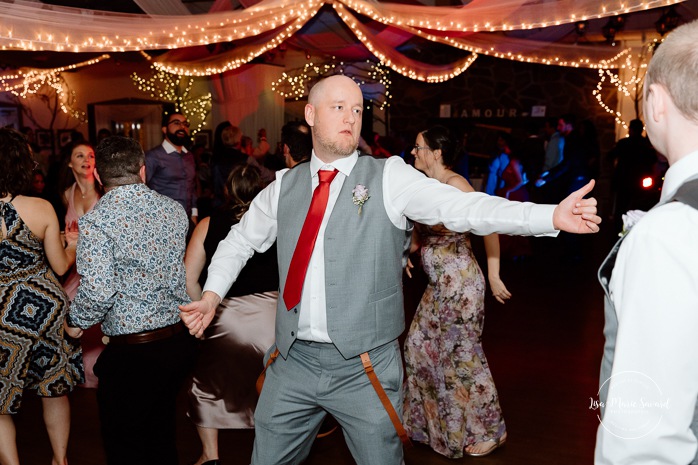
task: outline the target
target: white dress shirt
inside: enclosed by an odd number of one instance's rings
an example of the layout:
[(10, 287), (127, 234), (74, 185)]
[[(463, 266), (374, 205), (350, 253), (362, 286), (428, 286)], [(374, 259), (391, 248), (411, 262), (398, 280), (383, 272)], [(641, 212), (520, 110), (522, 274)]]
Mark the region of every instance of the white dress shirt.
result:
[[(398, 157), (391, 157), (386, 162), (383, 175), (383, 188), (384, 206), (389, 218), (397, 228), (408, 229), (407, 218), (427, 225), (444, 224), (449, 230), (485, 235), (495, 232), (529, 235), (556, 235), (552, 222), (552, 214), (555, 206), (513, 202), (481, 193), (465, 193), (453, 187), (428, 178)], [(277, 236), (277, 209), (283, 176), (287, 169), (277, 173), (276, 179), (255, 198), (248, 211), (220, 244), (212, 259), (204, 291), (211, 291), (220, 296), (224, 296), (249, 257), (256, 251), (265, 251), (273, 244)], [(294, 169), (310, 169), (314, 190), (320, 182), (317, 173), (320, 169), (336, 168), (339, 172), (331, 184), (328, 204), (310, 261), (302, 293), (299, 321), (298, 339), (322, 342), (332, 342), (328, 334), (325, 308), (324, 231), (345, 179), (350, 174), (358, 159), (358, 151), (351, 156), (334, 161), (331, 165), (326, 165), (313, 154), (309, 164), (299, 166)]]
[[(603, 421), (598, 429), (595, 456), (595, 464), (675, 464), (686, 465), (695, 458), (698, 442), (689, 428), (698, 398), (698, 210), (679, 202), (672, 202), (652, 209), (632, 229), (621, 245), (609, 286), (618, 319), (618, 327), (611, 379)], [(698, 150), (675, 163), (667, 170), (660, 203), (670, 199), (685, 181), (698, 175)], [(657, 400), (663, 403), (657, 408), (640, 406), (639, 411), (628, 408), (608, 408), (614, 400), (627, 402), (642, 399), (646, 402)]]

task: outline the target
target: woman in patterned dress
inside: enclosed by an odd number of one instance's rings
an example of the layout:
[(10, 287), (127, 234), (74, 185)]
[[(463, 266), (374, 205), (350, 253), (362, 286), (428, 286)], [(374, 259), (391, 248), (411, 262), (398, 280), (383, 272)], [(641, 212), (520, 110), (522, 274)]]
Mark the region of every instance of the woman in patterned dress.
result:
[(55, 212), (50, 204), (42, 199), (20, 195), (28, 189), (34, 164), (28, 143), (20, 133), (3, 127), (0, 132), (0, 200), (0, 463), (7, 465), (19, 465), (14, 424), (11, 415), (19, 411), (23, 390), (28, 389), (35, 391), (42, 399), (44, 418), (53, 451), (52, 465), (67, 465), (66, 454), (70, 424), (69, 405), (67, 395), (83, 378), (81, 355), (79, 341), (66, 339), (63, 326), (67, 305), (66, 295), (51, 268), (58, 274), (64, 274), (74, 262), (77, 233), (67, 235), (68, 246), (64, 249)]
[[(481, 344), (481, 336), (484, 319), (484, 305), (485, 283), (482, 272), (473, 255), (468, 234), (452, 232), (442, 226), (428, 227), (417, 225), (412, 251), (421, 246), (422, 265), (429, 279), (429, 284), (420, 302), (405, 342), (406, 375), (404, 421), (409, 435), (415, 441), (427, 444), (437, 452), (451, 458), (488, 455), (505, 441), (506, 433), (496, 390)], [(437, 126), (418, 134), (413, 152), (416, 167), (428, 176), (467, 192), (474, 191), (469, 183), (450, 168), (457, 162), (457, 150), (446, 128)], [(497, 234), (485, 237), (490, 287), (496, 299), (502, 303), (511, 296), (499, 277), (499, 249)]]

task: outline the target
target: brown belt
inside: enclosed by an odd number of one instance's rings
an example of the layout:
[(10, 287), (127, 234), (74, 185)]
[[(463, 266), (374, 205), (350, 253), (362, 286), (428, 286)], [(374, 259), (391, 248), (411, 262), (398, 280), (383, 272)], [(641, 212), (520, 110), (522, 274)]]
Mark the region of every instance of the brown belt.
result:
[(181, 322), (168, 326), (159, 329), (130, 334), (114, 336), (109, 336), (109, 344), (121, 344), (125, 345), (130, 344), (139, 344), (151, 342), (168, 338), (182, 332), (184, 328), (183, 324)]

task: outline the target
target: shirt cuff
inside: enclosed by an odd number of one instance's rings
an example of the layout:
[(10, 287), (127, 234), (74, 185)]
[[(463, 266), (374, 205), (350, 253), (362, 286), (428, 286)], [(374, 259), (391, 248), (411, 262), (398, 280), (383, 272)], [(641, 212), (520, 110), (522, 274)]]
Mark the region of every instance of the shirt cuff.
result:
[(198, 217), (198, 207), (197, 209), (196, 207), (191, 209), (191, 216), (194, 217)]
[(223, 299), (232, 285), (232, 283), (227, 286), (225, 280), (217, 276), (211, 276), (209, 275), (203, 287), (202, 294), (207, 291), (213, 292), (219, 296), (219, 298)]
[(537, 204), (532, 206), (529, 219), (530, 231), (533, 236), (543, 236), (556, 237), (560, 231), (555, 229), (553, 223), (553, 213), (557, 205), (539, 205)]

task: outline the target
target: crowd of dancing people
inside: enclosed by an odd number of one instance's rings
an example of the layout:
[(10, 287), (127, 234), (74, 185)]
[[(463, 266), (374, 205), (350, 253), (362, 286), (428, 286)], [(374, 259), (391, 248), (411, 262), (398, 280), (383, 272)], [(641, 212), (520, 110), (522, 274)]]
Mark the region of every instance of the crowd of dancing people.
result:
[[(55, 464), (66, 464), (69, 416), (66, 394), (76, 386), (97, 387), (105, 449), (109, 463), (135, 463), (134, 459), (176, 462), (173, 413), (177, 389), (185, 379), (189, 396), (189, 415), (201, 438), (202, 454), (197, 463), (218, 463), (218, 429), (253, 427), (257, 395), (255, 384), (265, 352), (273, 345), (279, 281), (275, 246), (253, 256), (224, 296), (197, 349), (181, 342), (177, 367), (171, 367), (172, 355), (151, 347), (178, 334), (178, 306), (201, 299), (210, 263), (220, 243), (250, 207), (255, 196), (274, 179), (277, 170), (252, 150), (243, 151), (241, 130), (227, 122), (217, 125), (211, 158), (189, 145), (189, 124), (184, 114), (172, 113), (163, 119), (163, 143), (140, 158), (137, 142), (109, 136), (96, 148), (102, 166), (96, 171), (95, 146), (79, 137), (64, 149), (56, 187), (60, 203), (52, 205), (26, 193), (56, 200), (44, 191), (31, 191), (38, 173), (27, 140), (13, 130), (3, 129), (3, 157), (14, 169), (7, 172), (3, 186), (3, 251), (22, 258), (3, 265), (3, 314), (17, 319), (15, 312), (26, 315), (15, 323), (33, 337), (19, 337), (13, 327), (1, 328), (6, 343), (17, 339), (25, 347), (3, 380), (3, 414), (17, 413), (25, 389), (35, 390), (43, 399)], [(413, 440), (428, 443), (438, 452), (450, 457), (487, 454), (505, 441), (506, 433), (495, 389), (480, 342), (484, 312), (485, 283), (470, 246), (468, 233), (453, 233), (443, 226), (416, 226), (412, 235), (412, 253), (420, 248), (430, 281), (406, 342), (405, 424)], [(474, 189), (451, 168), (457, 163), (457, 148), (448, 130), (438, 126), (419, 133), (411, 150), (415, 166), (429, 177), (467, 192)], [(295, 121), (282, 128), (280, 149), (288, 169), (311, 159), (313, 144), (310, 125)], [(496, 233), (485, 238), (490, 288), (501, 303), (511, 296), (499, 277), (499, 245)], [(9, 414), (1, 416), (6, 446), (0, 456), (2, 464), (19, 463)], [(144, 291), (156, 292), (160, 287), (158, 300), (170, 308), (159, 315), (157, 305), (140, 315), (133, 312)], [(150, 200), (144, 205), (127, 208), (129, 189)], [(107, 214), (109, 202), (121, 205), (107, 223), (94, 222), (99, 213)], [(75, 266), (77, 235), (99, 237), (92, 245), (84, 241)], [(41, 307), (40, 318), (26, 318), (27, 305)], [(152, 427), (162, 432), (160, 442), (145, 438)], [(155, 335), (159, 326), (171, 328), (163, 338)], [(454, 330), (432, 332), (433, 322)], [(451, 349), (465, 339), (470, 342), (461, 351)], [(170, 380), (168, 389), (153, 387), (164, 379)], [(152, 209), (152, 218), (139, 223), (137, 219)], [(211, 212), (198, 221), (200, 205)], [(92, 211), (103, 196), (101, 205), (81, 223), (80, 218)], [(48, 349), (54, 363), (44, 363)], [(101, 262), (105, 253), (115, 262)], [(120, 445), (125, 439), (132, 445), (125, 449)], [(105, 230), (116, 223), (120, 231)], [(133, 277), (146, 269), (149, 276)], [(157, 280), (149, 277), (162, 270)], [(113, 280), (102, 275), (113, 272)]]
[[(178, 464), (175, 436), (175, 404), (181, 388), (188, 390), (188, 415), (201, 438), (202, 452), (195, 465), (219, 465), (218, 430), (234, 428), (256, 428), (252, 464), (297, 463), (306, 457), (326, 415), (334, 416), (357, 463), (400, 464), (406, 442), (421, 442), (448, 458), (488, 455), (506, 442), (507, 432), (496, 388), (481, 343), (487, 288), (500, 304), (513, 297), (500, 277), (500, 256), (515, 258), (531, 253), (525, 242), (499, 246), (501, 235), (513, 236), (597, 233), (596, 199), (588, 198), (601, 156), (593, 127), (565, 115), (547, 122), (548, 130), (517, 140), (499, 133), (483, 192), (476, 193), (462, 168), (460, 138), (441, 125), (426, 128), (393, 156), (380, 136), (372, 138), (372, 155), (360, 156), (362, 95), (358, 86), (346, 76), (333, 76), (320, 81), (310, 90), (304, 121), (285, 124), (276, 153), (271, 152), (264, 129), (258, 132), (256, 144), (228, 121), (216, 126), (212, 153), (192, 144), (187, 115), (168, 113), (162, 121), (163, 142), (147, 152), (132, 138), (108, 135), (94, 145), (78, 137), (67, 145), (52, 178), (38, 171), (30, 141), (13, 129), (0, 129), (0, 206), (2, 233), (0, 268), (0, 350), (0, 373), (0, 465), (20, 464), (12, 415), (19, 411), (25, 390), (40, 395), (55, 465), (66, 465), (70, 415), (68, 395), (76, 386), (96, 389), (107, 464)], [(405, 328), (402, 287), (404, 269), (409, 279), (413, 266), (407, 255), (416, 252), (429, 280), (402, 348), (396, 341)], [(484, 236), (487, 281), (471, 247), (470, 234)], [(655, 170), (656, 155), (648, 144), (644, 171)], [(552, 200), (553, 205), (532, 204), (537, 195)], [(262, 392), (255, 386), (264, 367)]]

